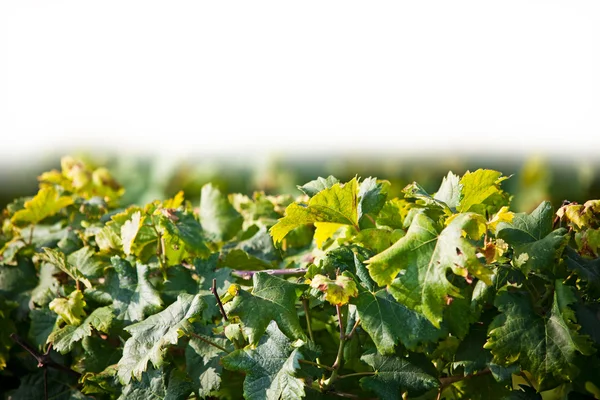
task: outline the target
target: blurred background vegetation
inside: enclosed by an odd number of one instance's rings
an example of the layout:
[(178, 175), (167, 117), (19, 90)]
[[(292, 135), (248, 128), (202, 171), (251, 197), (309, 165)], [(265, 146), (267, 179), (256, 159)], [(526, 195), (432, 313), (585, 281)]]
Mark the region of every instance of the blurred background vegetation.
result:
[[(513, 195), (512, 209), (519, 212), (532, 210), (543, 200), (550, 200), (556, 208), (565, 200), (580, 202), (600, 198), (600, 163), (588, 161), (551, 161), (540, 156), (533, 156), (523, 159), (508, 159), (504, 157), (487, 157), (459, 156), (452, 158), (432, 157), (346, 156), (337, 156), (330, 159), (274, 156), (257, 161), (231, 158), (185, 157), (174, 159), (73, 153), (93, 166), (106, 166), (126, 190), (122, 205), (133, 204), (144, 204), (155, 199), (165, 199), (183, 189), (187, 199), (198, 203), (202, 185), (210, 181), (226, 193), (238, 192), (248, 194), (259, 189), (269, 194), (289, 193), (295, 195), (301, 194), (296, 187), (320, 176), (333, 175), (344, 182), (356, 175), (363, 178), (372, 176), (392, 182), (392, 196), (402, 196), (401, 191), (407, 184), (416, 181), (430, 193), (435, 192), (448, 170), (460, 175), (469, 170), (484, 168), (495, 169), (513, 177), (503, 183), (503, 188)], [(46, 170), (60, 169), (60, 155), (32, 163), (26, 168), (0, 168), (0, 207), (4, 207), (17, 197), (34, 195), (37, 191), (37, 176)]]

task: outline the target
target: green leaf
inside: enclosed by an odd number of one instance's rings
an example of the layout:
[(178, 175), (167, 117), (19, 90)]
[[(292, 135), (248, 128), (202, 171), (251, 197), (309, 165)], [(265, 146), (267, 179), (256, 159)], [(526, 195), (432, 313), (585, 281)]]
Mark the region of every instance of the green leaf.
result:
[(258, 272), (253, 275), (253, 287), (252, 294), (244, 290), (240, 290), (229, 307), (228, 314), (234, 316), (238, 316), (244, 325), (244, 331), (251, 344), (257, 344), (271, 321), (275, 321), (282, 332), (291, 339), (307, 339), (300, 325), (295, 305), (301, 293), (306, 286), (292, 283), (266, 273)]
[(174, 369), (169, 375), (163, 369), (151, 369), (143, 374), (141, 381), (133, 381), (123, 387), (121, 395), (117, 400), (145, 400), (154, 399), (175, 400), (186, 399), (192, 391), (190, 382), (185, 381), (185, 377)]
[(279, 331), (275, 323), (271, 323), (255, 349), (246, 349), (236, 350), (222, 359), (223, 365), (229, 370), (246, 372), (246, 377), (244, 383), (244, 397), (248, 400), (275, 400), (284, 399), (289, 400), (300, 399), (305, 396), (304, 385), (303, 381), (295, 377), (296, 371), (300, 370), (299, 360), (304, 358), (297, 348), (293, 348), (290, 340)]
[(137, 234), (141, 226), (141, 212), (137, 210), (131, 217), (131, 218), (124, 223), (121, 228), (121, 240), (123, 248), (123, 252), (127, 255), (131, 255), (131, 249)]
[(60, 251), (44, 247), (42, 250), (45, 252), (41, 255), (41, 259), (51, 264), (57, 268), (64, 272), (74, 280), (82, 282), (87, 288), (91, 288), (91, 284), (89, 280), (75, 267), (67, 262), (65, 254)]
[(113, 301), (113, 305), (118, 319), (127, 322), (133, 322), (142, 320), (145, 316), (159, 311), (162, 307), (162, 301), (159, 294), (150, 282), (148, 278), (149, 272), (148, 266), (143, 264), (137, 264), (135, 268), (127, 261), (117, 256), (111, 258), (113, 269), (107, 270), (105, 287), (107, 292), (111, 295)]
[[(185, 351), (186, 367), (187, 373), (192, 379), (193, 385), (197, 390), (200, 397), (207, 397), (214, 391), (218, 390), (221, 385), (221, 381), (222, 366), (220, 360), (226, 353), (212, 345), (192, 336)], [(210, 341), (224, 348), (228, 348), (228, 340), (223, 338), (210, 337)]]
[(546, 315), (539, 315), (535, 310), (527, 293), (521, 291), (511, 292), (505, 289), (496, 297), (495, 304), (502, 313), (490, 324), (489, 339), (484, 347), (491, 350), (495, 363), (502, 365), (509, 365), (516, 362), (532, 374), (536, 384), (543, 390), (545, 383), (553, 378), (573, 380), (579, 372), (574, 362), (578, 353), (589, 355), (594, 352), (588, 337), (579, 333), (580, 328), (576, 323), (575, 313), (569, 306), (577, 301), (571, 288), (563, 285), (561, 280), (556, 280), (552, 307)]
[(107, 333), (113, 318), (111, 307), (102, 307), (96, 309), (79, 325), (67, 325), (55, 331), (48, 337), (47, 342), (53, 344), (54, 349), (64, 354), (71, 351), (75, 343), (92, 334), (92, 327), (101, 332)]
[(2, 328), (0, 331), (0, 372), (6, 367), (9, 356), (10, 350), (14, 343), (9, 334), (15, 333), (17, 330), (12, 320), (11, 315), (12, 310), (17, 306), (11, 302), (7, 302), (4, 298), (0, 297), (0, 325)]
[(385, 202), (377, 217), (376, 222), (378, 227), (388, 227), (391, 229), (403, 229), (405, 224), (405, 220), (408, 215), (409, 211), (415, 207), (420, 207), (415, 204), (403, 199), (394, 198)]
[(118, 363), (118, 378), (124, 384), (130, 383), (132, 376), (140, 380), (149, 360), (156, 368), (160, 368), (164, 362), (164, 350), (170, 345), (176, 344), (180, 336), (191, 329), (191, 324), (187, 321), (200, 313), (204, 305), (199, 295), (194, 296), (186, 294), (181, 294), (176, 301), (163, 311), (149, 317), (142, 321), (125, 328), (132, 336), (126, 341), (123, 352), (123, 356)]
[(380, 354), (393, 354), (395, 344), (400, 343), (410, 350), (416, 350), (420, 344), (436, 341), (447, 334), (444, 330), (437, 329), (424, 317), (399, 303), (384, 289), (373, 293), (359, 288), (359, 296), (351, 302), (356, 305), (362, 328), (371, 336)]
[(206, 305), (202, 313), (202, 320), (211, 322), (215, 316), (221, 315), (213, 293), (211, 291), (213, 279), (216, 279), (216, 287), (218, 295), (222, 295), (233, 282), (234, 280), (231, 274), (232, 270), (228, 268), (217, 268), (219, 257), (219, 253), (213, 253), (208, 259), (202, 259), (198, 258), (194, 259), (193, 264), (196, 272), (199, 277), (199, 292)]
[(297, 186), (298, 189), (310, 197), (314, 196), (321, 191), (330, 188), (335, 184), (340, 183), (338, 179), (331, 175), (326, 178), (319, 177), (314, 180), (309, 182), (302, 186)]
[(463, 187), (460, 183), (460, 178), (456, 175), (451, 172), (449, 172), (447, 176), (443, 178), (442, 183), (440, 187), (434, 196), (433, 196), (435, 200), (441, 201), (447, 205), (452, 212), (456, 212), (456, 208), (458, 207), (460, 200)]
[(515, 215), (511, 223), (502, 223), (498, 224), (497, 236), (505, 241), (514, 248), (513, 264), (525, 274), (532, 272), (545, 273), (552, 268), (567, 242), (566, 229), (562, 228), (552, 231), (553, 214), (551, 203), (546, 201), (538, 206), (531, 214), (520, 213)]
[(200, 220), (203, 228), (212, 240), (217, 242), (226, 241), (234, 237), (242, 227), (243, 219), (241, 215), (236, 211), (226, 197), (221, 194), (219, 190), (210, 184), (202, 186), (200, 208)]
[(462, 194), (460, 203), (456, 209), (460, 212), (474, 211), (472, 208), (483, 203), (493, 195), (502, 193), (500, 187), (500, 183), (509, 177), (501, 177), (501, 173), (497, 171), (484, 169), (479, 169), (473, 172), (468, 172), (464, 174), (460, 181), (462, 188)]
[(93, 278), (99, 277), (103, 271), (103, 262), (95, 255), (95, 251), (89, 246), (85, 246), (67, 256), (67, 264), (79, 271), (86, 277)]
[(361, 378), (359, 383), (364, 389), (373, 391), (383, 400), (396, 400), (402, 398), (402, 393), (406, 391), (411, 395), (417, 395), (439, 386), (439, 381), (420, 368), (412, 364), (406, 359), (396, 356), (383, 356), (377, 353), (370, 353), (362, 356), (361, 359), (375, 370), (375, 375)]
[(31, 324), (29, 330), (29, 336), (32, 340), (38, 349), (42, 349), (46, 343), (48, 337), (57, 326), (58, 318), (57, 314), (46, 308), (40, 309), (33, 309), (30, 313)]
[(443, 201), (432, 196), (422, 187), (416, 182), (414, 182), (406, 186), (403, 190), (405, 197), (417, 199), (423, 201), (425, 205), (432, 206), (440, 209), (447, 214), (451, 214), (452, 212), (447, 204)]
[(600, 258), (593, 260), (586, 259), (582, 257), (573, 249), (567, 246), (564, 253), (567, 266), (569, 269), (575, 271), (582, 280), (587, 283), (587, 286), (591, 293), (595, 294), (596, 298), (600, 293)]
[(21, 223), (27, 223), (36, 224), (46, 218), (54, 215), (64, 208), (72, 204), (73, 204), (73, 198), (66, 196), (61, 196), (53, 186), (49, 186), (40, 189), (38, 193), (30, 200), (24, 203), (24, 209), (18, 211), (12, 216), (11, 221), (16, 224)]
[(79, 290), (75, 290), (66, 298), (56, 298), (49, 304), (49, 308), (60, 316), (65, 323), (69, 325), (77, 325), (81, 324), (82, 319), (85, 315), (84, 307), (86, 306), (86, 302), (83, 299), (83, 293)]
[[(173, 219), (165, 217), (160, 218), (159, 225), (160, 229), (164, 235), (166, 242), (171, 242), (171, 245), (176, 245), (180, 240), (180, 246), (185, 244), (185, 250), (192, 255), (203, 255), (208, 252), (204, 236), (204, 229), (191, 213), (178, 211), (175, 211), (171, 213), (174, 217)], [(171, 264), (176, 263), (179, 261), (172, 261)]]
[[(476, 247), (463, 236), (463, 231), (471, 232), (480, 232), (479, 225), (485, 223), (476, 213), (458, 214), (440, 234), (436, 223), (424, 214), (416, 215), (406, 235), (388, 249), (366, 261), (371, 277), (381, 286), (388, 285), (391, 292), (397, 300), (410, 308), (422, 313), (439, 329), (443, 311), (449, 297), (462, 297), (459, 289), (446, 278), (446, 272), (451, 269), (455, 274), (466, 277), (469, 273), (490, 284), (491, 271), (485, 268), (476, 255)], [(475, 241), (479, 237), (472, 237)]]
[(383, 207), (391, 184), (387, 181), (379, 181), (375, 178), (369, 177), (360, 183), (358, 196), (359, 200), (358, 207), (358, 215), (359, 223), (361, 228), (372, 227), (375, 225), (374, 220)]
[(358, 185), (356, 177), (349, 182), (343, 185), (337, 183), (330, 188), (321, 191), (311, 198), (307, 204), (292, 203), (285, 209), (285, 217), (279, 220), (270, 230), (275, 243), (281, 242), (289, 232), (296, 228), (307, 224), (320, 223), (333, 223), (353, 226), (358, 227)]
[(31, 298), (32, 302), (40, 306), (43, 306), (47, 304), (55, 298), (60, 286), (60, 284), (54, 276), (59, 270), (50, 263), (42, 263), (39, 273), (39, 281), (37, 286), (31, 291)]

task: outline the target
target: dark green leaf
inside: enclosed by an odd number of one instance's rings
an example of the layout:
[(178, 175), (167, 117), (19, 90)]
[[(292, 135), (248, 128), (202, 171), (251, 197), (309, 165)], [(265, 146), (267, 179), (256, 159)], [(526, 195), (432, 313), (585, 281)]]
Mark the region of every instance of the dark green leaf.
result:
[(408, 360), (397, 356), (385, 356), (375, 353), (368, 353), (360, 358), (375, 370), (375, 375), (361, 378), (360, 383), (363, 388), (374, 392), (383, 400), (396, 400), (401, 398), (403, 392), (407, 391), (411, 395), (417, 395), (439, 386), (439, 381), (435, 377), (428, 374), (420, 368), (410, 364)]
[(249, 349), (237, 350), (222, 359), (225, 368), (236, 371), (242, 371), (246, 373), (244, 384), (244, 397), (248, 400), (275, 400), (284, 399), (288, 400), (301, 399), (305, 394), (303, 381), (294, 376), (300, 368), (298, 359), (304, 359), (298, 348), (293, 348), (290, 340), (279, 331), (275, 323), (271, 323), (255, 349)]
[(305, 286), (291, 283), (280, 278), (259, 272), (253, 275), (253, 288), (252, 293), (240, 289), (229, 307), (228, 314), (238, 316), (244, 325), (244, 331), (251, 344), (257, 344), (271, 321), (276, 321), (279, 328), (287, 337), (294, 339), (307, 339), (299, 322), (295, 305)]

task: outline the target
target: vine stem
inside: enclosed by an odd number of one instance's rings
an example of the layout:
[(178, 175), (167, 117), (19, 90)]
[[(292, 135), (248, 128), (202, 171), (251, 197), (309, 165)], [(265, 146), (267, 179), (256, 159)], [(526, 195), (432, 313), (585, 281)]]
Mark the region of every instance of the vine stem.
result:
[(49, 354), (51, 349), (51, 344), (47, 349), (46, 353), (42, 354), (38, 352), (35, 348), (15, 333), (10, 334), (11, 339), (28, 352), (37, 360), (38, 364), (38, 368), (45, 368), (50, 367), (70, 374), (75, 377), (79, 378), (81, 374), (63, 365), (56, 362), (51, 358)]
[(298, 359), (299, 363), (311, 365), (315, 366), (319, 368), (325, 369), (331, 371), (335, 370), (333, 368), (326, 365), (321, 364), (317, 362), (313, 362), (308, 360), (302, 359)]
[(223, 347), (199, 335), (193, 332), (190, 332), (190, 335), (214, 347), (219, 349), (228, 354), (231, 352), (229, 351)]
[(338, 374), (342, 364), (343, 360), (343, 353), (346, 341), (346, 338), (344, 332), (344, 328), (342, 311), (340, 305), (336, 305), (336, 311), (337, 313), (340, 331), (340, 343), (338, 348), (338, 352), (334, 363), (331, 367), (333, 370), (329, 378), (321, 381), (321, 385), (322, 389), (326, 389), (332, 385), (334, 381), (338, 378)]
[(32, 224), (30, 230), (29, 238), (28, 240), (28, 244), (31, 245), (33, 240), (33, 236), (35, 225)]
[(272, 275), (290, 275), (305, 274), (308, 270), (305, 268), (293, 268), (291, 269), (280, 269), (262, 270), (250, 271), (240, 270), (236, 270), (232, 271), (232, 275), (237, 276), (243, 279), (251, 279), (255, 273), (260, 272), (266, 273)]
[(215, 297), (220, 311), (225, 321), (228, 321), (228, 318), (224, 309), (224, 307), (219, 296), (217, 292), (216, 283), (216, 278), (213, 278), (212, 283), (211, 291)]
[(305, 313), (306, 320), (308, 333), (311, 341), (314, 342), (314, 339), (311, 324), (309, 312), (308, 299), (304, 298), (303, 297), (302, 302)]
[(378, 372), (371, 371), (369, 372), (361, 372), (348, 374), (344, 375), (340, 375), (336, 378), (341, 379), (342, 379), (350, 377), (363, 376), (370, 376), (378, 374), (376, 373)]

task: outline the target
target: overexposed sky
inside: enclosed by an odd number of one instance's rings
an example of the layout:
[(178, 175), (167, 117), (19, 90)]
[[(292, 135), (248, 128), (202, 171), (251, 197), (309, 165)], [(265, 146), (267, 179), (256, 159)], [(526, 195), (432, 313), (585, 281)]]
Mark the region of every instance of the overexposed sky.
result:
[(292, 154), (339, 154), (345, 152), (401, 154), (411, 153), (558, 154), (571, 158), (600, 155), (600, 1), (362, 1), (172, 1), (0, 1), (0, 162), (12, 163), (78, 148), (111, 150), (127, 154), (231, 154), (260, 157), (274, 152)]

